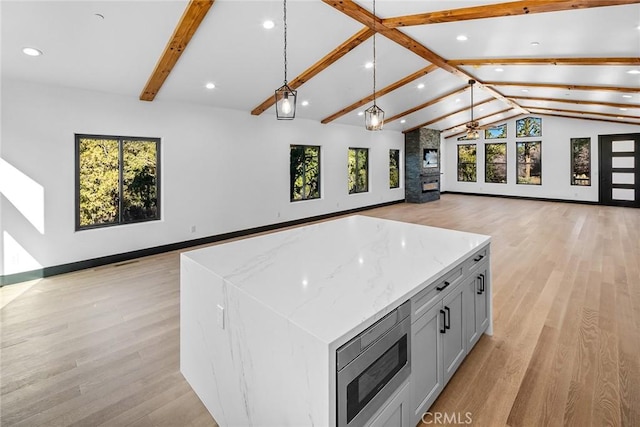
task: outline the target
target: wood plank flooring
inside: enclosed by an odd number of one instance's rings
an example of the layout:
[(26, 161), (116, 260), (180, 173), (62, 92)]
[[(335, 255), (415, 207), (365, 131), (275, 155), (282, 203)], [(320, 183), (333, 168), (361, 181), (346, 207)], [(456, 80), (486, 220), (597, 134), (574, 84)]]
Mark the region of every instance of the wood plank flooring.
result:
[[(430, 410), (435, 413), (470, 415), (473, 426), (640, 426), (640, 210), (636, 209), (444, 194), (441, 200), (423, 205), (402, 204), (366, 211), (365, 215), (492, 235), (492, 274), (494, 294), (494, 337), (483, 336)], [(216, 426), (215, 422), (179, 373), (179, 252), (174, 252), (120, 264), (112, 265), (0, 288), (0, 426)]]

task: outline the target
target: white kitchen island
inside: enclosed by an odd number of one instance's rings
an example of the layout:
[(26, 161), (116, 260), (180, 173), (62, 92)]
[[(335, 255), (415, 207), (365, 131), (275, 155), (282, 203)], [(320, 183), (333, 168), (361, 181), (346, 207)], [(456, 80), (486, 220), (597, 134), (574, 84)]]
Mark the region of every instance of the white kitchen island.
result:
[[(463, 273), (471, 267), (472, 257), (481, 251), (488, 256), (490, 237), (357, 215), (187, 252), (181, 254), (181, 317), (180, 360), (181, 372), (221, 427), (234, 426), (336, 426), (336, 349), (407, 300), (414, 299), (416, 308), (425, 301), (432, 285), (458, 269)], [(491, 334), (490, 288), (488, 285), (488, 326), (485, 333)]]

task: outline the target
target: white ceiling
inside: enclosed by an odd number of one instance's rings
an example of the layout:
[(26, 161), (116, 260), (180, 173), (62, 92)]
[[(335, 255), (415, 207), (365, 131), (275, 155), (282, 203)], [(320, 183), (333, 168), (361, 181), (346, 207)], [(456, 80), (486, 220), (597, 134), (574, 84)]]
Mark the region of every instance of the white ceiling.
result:
[[(186, 6), (187, 0), (165, 1), (5, 1), (0, 1), (2, 73), (4, 77), (113, 93), (138, 98)], [(242, 110), (248, 114), (283, 83), (282, 1), (216, 0), (153, 102), (183, 101)], [(640, 4), (628, 5), (504, 17), (398, 28), (445, 59), (520, 58), (640, 57)], [(504, 95), (630, 104), (625, 112), (616, 107), (516, 100), (519, 105), (629, 116), (623, 120), (640, 123), (640, 75), (626, 72), (639, 66), (571, 66), (549, 65), (464, 66), (459, 68), (482, 81), (523, 82), (636, 88), (627, 93), (597, 90), (588, 91), (516, 86), (495, 86)], [(289, 82), (358, 31), (364, 26), (321, 1), (288, 0), (288, 78)], [(372, 59), (373, 50), (371, 37), (297, 90), (300, 101), (308, 100), (309, 106), (298, 105), (297, 117), (321, 120), (372, 93), (372, 70), (363, 66)], [(384, 96), (376, 101), (388, 118), (466, 85), (466, 81), (439, 69)], [(427, 61), (379, 34), (376, 39), (377, 55), (377, 89), (381, 89), (429, 65)], [(382, 18), (502, 2), (498, 1), (418, 1), (376, 0), (376, 13)], [(405, 130), (470, 105), (468, 90), (421, 110), (384, 125), (388, 129)], [(469, 121), (469, 110), (430, 124), (430, 128), (445, 129)], [(508, 108), (506, 103), (497, 100), (475, 108), (474, 115), (479, 117)], [(335, 120), (340, 123), (362, 126), (365, 119), (358, 115), (367, 105)], [(41, 57), (27, 57), (20, 50), (27, 45), (45, 52)], [(475, 104), (491, 98), (488, 92), (476, 87)], [(261, 26), (265, 19), (275, 20), (276, 28), (267, 31)], [(360, 6), (371, 11), (371, 2), (356, 1)], [(465, 34), (469, 40), (460, 43), (455, 36)], [(212, 91), (203, 87), (210, 81), (217, 85)], [(494, 115), (481, 123), (501, 119)], [(263, 114), (274, 115), (273, 106)]]

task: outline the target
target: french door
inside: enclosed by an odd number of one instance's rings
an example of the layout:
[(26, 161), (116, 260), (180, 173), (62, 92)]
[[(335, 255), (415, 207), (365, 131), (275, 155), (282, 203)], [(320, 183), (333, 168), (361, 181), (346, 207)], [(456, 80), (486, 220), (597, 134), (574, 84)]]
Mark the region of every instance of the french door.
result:
[(599, 186), (599, 203), (605, 205), (635, 207), (640, 207), (640, 132), (635, 134), (599, 135), (599, 166), (600, 171)]

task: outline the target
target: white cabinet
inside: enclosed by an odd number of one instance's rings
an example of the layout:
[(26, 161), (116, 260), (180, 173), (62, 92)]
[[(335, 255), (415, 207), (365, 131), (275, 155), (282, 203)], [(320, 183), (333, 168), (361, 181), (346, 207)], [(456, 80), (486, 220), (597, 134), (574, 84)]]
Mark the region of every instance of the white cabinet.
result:
[(369, 425), (369, 427), (412, 427), (416, 424), (411, 423), (411, 407), (410, 390), (411, 392), (410, 382), (407, 382), (382, 410), (373, 419)]
[(446, 385), (459, 366), (466, 355), (467, 346), (465, 341), (465, 315), (463, 295), (464, 287), (458, 284), (443, 300), (442, 309), (444, 324), (442, 329), (440, 330), (443, 343), (442, 345), (444, 370), (444, 384)]

